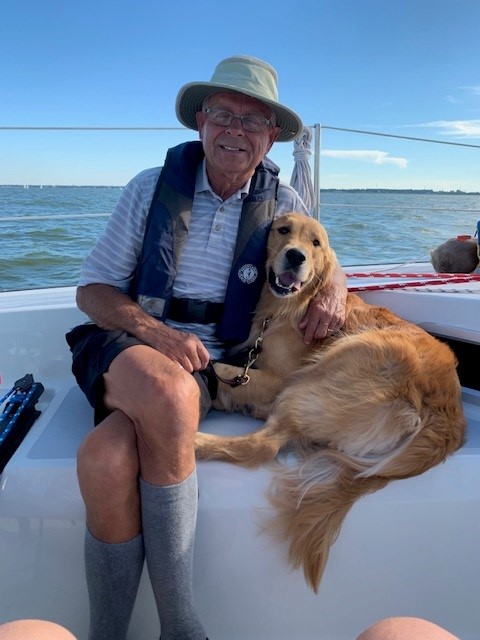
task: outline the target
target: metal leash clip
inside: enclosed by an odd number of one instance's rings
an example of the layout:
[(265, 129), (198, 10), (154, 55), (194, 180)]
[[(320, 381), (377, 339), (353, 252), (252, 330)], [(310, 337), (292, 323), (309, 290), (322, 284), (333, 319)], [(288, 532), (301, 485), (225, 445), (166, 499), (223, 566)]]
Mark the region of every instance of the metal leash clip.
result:
[(210, 368), (217, 380), (227, 384), (233, 388), (246, 385), (250, 381), (250, 377), (248, 374), (249, 369), (253, 366), (262, 350), (263, 336), (271, 318), (266, 318), (262, 324), (262, 329), (260, 334), (255, 341), (254, 346), (248, 351), (248, 358), (244, 368), (243, 373), (239, 374), (233, 378), (227, 379), (220, 376), (216, 373), (212, 362), (208, 363)]
[(249, 369), (253, 366), (262, 350), (263, 335), (268, 325), (270, 319), (266, 318), (262, 325), (262, 330), (260, 334), (255, 341), (254, 346), (250, 350), (248, 354), (248, 358), (247, 362), (244, 366), (244, 371), (233, 379), (232, 387), (246, 385), (250, 381), (250, 377), (248, 374)]

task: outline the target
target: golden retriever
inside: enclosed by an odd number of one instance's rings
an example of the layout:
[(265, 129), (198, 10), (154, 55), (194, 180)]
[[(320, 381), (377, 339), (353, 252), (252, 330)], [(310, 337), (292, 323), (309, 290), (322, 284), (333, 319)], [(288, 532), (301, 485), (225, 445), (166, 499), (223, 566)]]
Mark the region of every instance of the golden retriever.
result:
[(316, 220), (293, 212), (275, 219), (269, 236), (267, 252), (267, 279), (256, 311), (247, 345), (251, 347), (260, 336), (262, 347), (247, 384), (230, 387), (230, 381), (243, 373), (244, 368), (220, 363), (215, 363), (215, 371), (225, 382), (220, 382), (215, 407), (228, 411), (241, 411), (267, 419), (263, 427), (249, 435), (228, 437), (197, 433), (196, 445), (197, 458), (225, 460), (251, 468), (272, 460), (283, 446), (290, 445), (297, 453), (297, 463), (278, 465), (268, 494), (275, 514), (268, 527), (278, 538), (289, 542), (289, 560), (296, 569), (302, 566), (307, 583), (317, 592), (330, 549), (350, 508), (362, 495), (383, 488), (390, 480), (415, 476), (443, 461), (462, 445), (465, 427), (455, 356), (448, 346), (386, 309), (369, 305), (356, 295), (348, 293), (345, 324), (338, 334), (306, 346), (298, 326), (309, 304), (330, 282), (337, 263), (325, 230)]

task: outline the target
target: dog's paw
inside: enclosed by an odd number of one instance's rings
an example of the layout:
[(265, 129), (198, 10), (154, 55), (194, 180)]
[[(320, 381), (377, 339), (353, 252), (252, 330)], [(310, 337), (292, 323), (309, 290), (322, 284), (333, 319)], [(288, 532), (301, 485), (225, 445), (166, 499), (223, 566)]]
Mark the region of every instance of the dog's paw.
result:
[(235, 379), (235, 377), (243, 373), (243, 369), (235, 366), (220, 362), (216, 362), (214, 365), (214, 369), (215, 373), (220, 380), (224, 379), (229, 381)]

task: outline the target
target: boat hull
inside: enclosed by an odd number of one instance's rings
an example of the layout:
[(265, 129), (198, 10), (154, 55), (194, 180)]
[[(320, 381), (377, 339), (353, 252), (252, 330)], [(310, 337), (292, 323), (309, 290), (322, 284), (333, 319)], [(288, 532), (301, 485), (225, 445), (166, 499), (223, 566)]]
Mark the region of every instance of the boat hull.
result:
[[(253, 471), (218, 462), (199, 462), (199, 508), (195, 555), (195, 598), (209, 637), (219, 640), (349, 640), (377, 619), (394, 615), (412, 615), (432, 619), (465, 640), (480, 639), (480, 438), (480, 392), (464, 388), (464, 407), (469, 424), (466, 445), (441, 465), (416, 478), (390, 483), (385, 489), (361, 499), (350, 512), (330, 555), (318, 597), (307, 588), (301, 572), (292, 571), (286, 560), (286, 549), (259, 532), (268, 505), (264, 495), (271, 478), (268, 466)], [(87, 635), (88, 603), (83, 566), (84, 509), (76, 480), (75, 455), (79, 443), (92, 426), (92, 411), (70, 373), (70, 355), (63, 337), (66, 330), (84, 319), (74, 304), (73, 289), (0, 295), (0, 367), (4, 377), (3, 390), (28, 371), (46, 387), (37, 406), (42, 413), (0, 477), (0, 621), (37, 616), (64, 624), (81, 639)], [(433, 323), (476, 339), (476, 315), (469, 316), (470, 301), (455, 297), (456, 312), (451, 314), (447, 298), (437, 301), (432, 296), (405, 292), (372, 292), (364, 295), (419, 323)], [(159, 624), (148, 579), (144, 572), (128, 636), (133, 640), (159, 636)], [(203, 422), (200, 429), (213, 433), (245, 433), (261, 423), (241, 416), (212, 412)]]

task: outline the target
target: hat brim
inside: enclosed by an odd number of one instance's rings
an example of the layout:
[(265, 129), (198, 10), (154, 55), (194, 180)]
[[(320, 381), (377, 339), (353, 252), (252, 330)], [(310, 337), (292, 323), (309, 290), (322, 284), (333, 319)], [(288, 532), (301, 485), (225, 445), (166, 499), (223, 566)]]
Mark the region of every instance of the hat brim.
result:
[(176, 114), (179, 121), (186, 127), (194, 130), (198, 130), (196, 119), (197, 112), (201, 111), (204, 100), (215, 93), (224, 92), (230, 92), (241, 93), (256, 99), (270, 107), (276, 116), (276, 123), (280, 130), (277, 140), (282, 142), (292, 141), (300, 135), (303, 129), (303, 124), (298, 115), (286, 107), (275, 102), (260, 97), (252, 92), (244, 91), (239, 91), (238, 88), (223, 84), (208, 82), (193, 82), (185, 85), (181, 88), (177, 96), (176, 103)]

